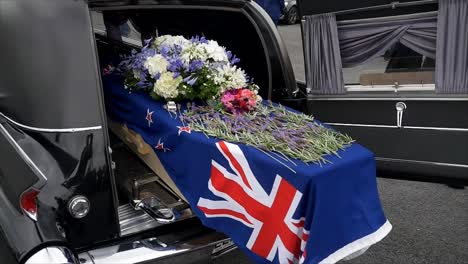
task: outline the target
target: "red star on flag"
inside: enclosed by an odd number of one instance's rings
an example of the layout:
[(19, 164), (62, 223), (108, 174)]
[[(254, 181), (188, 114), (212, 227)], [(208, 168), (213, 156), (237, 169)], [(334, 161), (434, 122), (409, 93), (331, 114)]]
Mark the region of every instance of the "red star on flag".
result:
[(151, 113), (148, 107), (147, 112), (146, 119), (148, 123), (149, 128), (153, 122), (152, 117), (152, 116), (154, 112), (155, 111), (151, 111)]
[(178, 133), (179, 137), (181, 133), (184, 132), (188, 133), (189, 135), (191, 132), (191, 128), (189, 126), (185, 126), (181, 127), (182, 126), (177, 126), (178, 130), (179, 128)]
[(166, 152), (166, 150), (171, 150), (169, 149), (164, 147), (164, 143), (160, 141), (162, 140), (160, 139), (159, 138), (157, 145), (156, 144), (155, 149), (160, 150), (164, 150), (162, 151)]

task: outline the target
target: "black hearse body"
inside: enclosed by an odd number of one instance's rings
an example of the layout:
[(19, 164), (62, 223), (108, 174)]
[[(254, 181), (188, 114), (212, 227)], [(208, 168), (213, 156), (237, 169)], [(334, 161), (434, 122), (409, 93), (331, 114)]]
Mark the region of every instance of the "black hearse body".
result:
[[(181, 219), (170, 223), (161, 224), (140, 210), (134, 210), (127, 196), (131, 191), (125, 183), (130, 177), (151, 173), (109, 130), (100, 78), (107, 56), (137, 48), (143, 39), (159, 34), (205, 35), (228, 47), (242, 59), (242, 65), (261, 87), (261, 96), (299, 108), (351, 135), (375, 152), (381, 169), (407, 173), (411, 172), (440, 178), (468, 179), (467, 96), (441, 96), (422, 93), (352, 93), (338, 96), (306, 95), (306, 87), (302, 82), (296, 83), (287, 52), (270, 18), (257, 4), (247, 0), (179, 0), (0, 0), (0, 203), (0, 263), (116, 263), (189, 263), (217, 257), (234, 248), (228, 238), (205, 227), (190, 213)], [(302, 15), (368, 8), (372, 5), (387, 5), (391, 1), (301, 1)], [(153, 194), (178, 208), (188, 208), (187, 204), (160, 183)], [(395, 125), (398, 101), (406, 104), (402, 128)], [(123, 37), (121, 25), (126, 23), (142, 35), (135, 38)], [(357, 19), (365, 13), (396, 12), (409, 9), (371, 9), (347, 19)], [(103, 16), (103, 23), (90, 20)]]
[[(380, 176), (384, 176), (430, 181), (468, 183), (468, 92), (438, 92), (434, 85), (436, 62), (397, 43), (395, 48), (386, 52), (380, 63), (372, 62), (348, 68), (343, 64), (344, 81), (346, 92), (338, 94), (328, 94), (316, 93), (305, 82), (298, 85), (304, 91), (309, 90), (306, 101), (308, 113), (339, 130), (348, 134), (375, 153)], [(358, 0), (346, 0), (312, 1), (302, 0), (299, 4), (302, 18), (303, 40), (315, 37), (308, 36), (305, 29), (306, 17), (328, 14), (335, 16), (338, 28), (343, 25), (362, 22), (379, 22), (391, 17), (418, 17), (423, 14), (437, 18), (440, 1), (434, 0), (403, 0), (399, 1), (383, 0), (364, 1)], [(404, 85), (396, 79), (386, 82), (382, 80), (396, 73), (409, 85)], [(455, 35), (468, 34), (468, 30), (454, 26), (450, 31)], [(465, 66), (451, 67), (451, 71), (467, 71)], [(461, 43), (460, 56), (466, 56), (463, 46), (468, 44)], [(440, 42), (458, 41), (453, 38), (440, 40)], [(436, 32), (444, 36), (449, 32)], [(306, 63), (306, 76), (310, 69)], [(380, 66), (379, 73), (372, 75)], [(304, 53), (307, 54), (307, 48), (304, 44)], [(468, 72), (461, 73), (468, 77)]]
[[(204, 263), (235, 248), (231, 241), (223, 235), (202, 226), (198, 219), (190, 213), (189, 206), (163, 183), (154, 184), (152, 194), (169, 206), (180, 208), (185, 212), (181, 219), (168, 223), (160, 223), (141, 210), (134, 210), (127, 196), (135, 190), (125, 185), (131, 177), (152, 173), (108, 129), (100, 71), (107, 55), (137, 48), (139, 39), (133, 39), (133, 44), (122, 42), (119, 25), (129, 23), (139, 30), (143, 38), (157, 34), (203, 34), (227, 46), (243, 59), (242, 66), (255, 77), (264, 98), (289, 97), (296, 88), (294, 74), (284, 46), (268, 15), (254, 2), (243, 0), (222, 1), (210, 0), (157, 1), (149, 0), (0, 0), (0, 188), (0, 263), (154, 263), (190, 263), (200, 261)], [(92, 14), (103, 16), (109, 38), (99, 30), (99, 25), (92, 25)]]

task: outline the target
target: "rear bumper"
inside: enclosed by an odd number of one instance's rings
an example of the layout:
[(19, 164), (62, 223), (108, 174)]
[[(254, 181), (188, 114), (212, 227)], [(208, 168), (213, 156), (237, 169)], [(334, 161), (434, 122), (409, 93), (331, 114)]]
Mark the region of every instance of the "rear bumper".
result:
[(173, 264), (182, 263), (206, 263), (237, 248), (230, 239), (219, 233), (211, 232), (206, 234), (182, 241), (178, 241), (172, 244), (166, 244), (155, 237), (139, 240), (127, 241), (120, 244), (104, 247), (87, 251), (79, 254), (80, 264), (107, 264), (111, 263), (140, 264), (140, 263), (151, 264), (155, 263), (162, 264), (169, 263)]

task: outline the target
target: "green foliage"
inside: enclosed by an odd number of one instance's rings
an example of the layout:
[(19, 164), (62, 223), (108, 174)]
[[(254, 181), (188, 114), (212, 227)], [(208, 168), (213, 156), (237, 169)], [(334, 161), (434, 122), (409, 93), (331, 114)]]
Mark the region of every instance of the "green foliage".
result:
[(191, 100), (195, 99), (208, 100), (218, 95), (220, 89), (219, 85), (215, 84), (213, 78), (209, 77), (211, 72), (207, 67), (204, 67), (198, 71), (196, 75), (198, 78), (194, 85), (188, 87), (187, 92), (185, 97)]
[(241, 116), (221, 111), (215, 106), (198, 106), (192, 107), (183, 114), (182, 120), (188, 124), (193, 130), (202, 132), (208, 136), (211, 136), (236, 143), (243, 143), (257, 148), (264, 151), (275, 153), (280, 157), (292, 162), (289, 158), (298, 159), (304, 162), (312, 162), (321, 164), (329, 161), (323, 156), (330, 155), (338, 155), (338, 151), (343, 149), (351, 144), (354, 140), (346, 135), (325, 127), (314, 121), (313, 117), (304, 114), (300, 114), (289, 111), (282, 106), (278, 106), (271, 104), (266, 105), (261, 105), (255, 110)]

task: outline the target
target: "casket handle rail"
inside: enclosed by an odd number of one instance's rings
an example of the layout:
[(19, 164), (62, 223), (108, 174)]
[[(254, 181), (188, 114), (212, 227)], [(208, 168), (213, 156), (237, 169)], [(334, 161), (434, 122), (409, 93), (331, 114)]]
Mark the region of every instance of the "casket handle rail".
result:
[(397, 115), (397, 126), (398, 128), (402, 128), (403, 117), (404, 111), (405, 111), (407, 107), (405, 103), (403, 102), (397, 102), (395, 106), (396, 107)]

